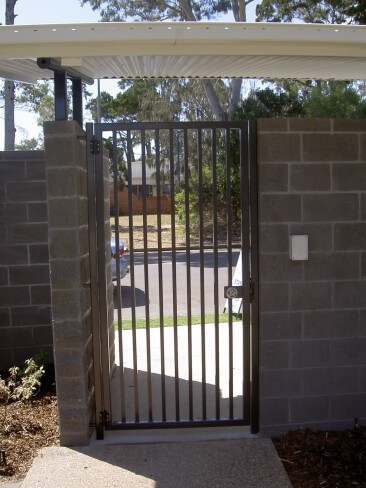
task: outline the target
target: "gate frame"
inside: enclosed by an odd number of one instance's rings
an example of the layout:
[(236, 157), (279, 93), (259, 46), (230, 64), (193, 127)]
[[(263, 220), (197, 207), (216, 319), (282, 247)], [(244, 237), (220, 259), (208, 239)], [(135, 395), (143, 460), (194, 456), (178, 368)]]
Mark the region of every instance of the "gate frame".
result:
[(249, 339), (250, 359), (250, 399), (249, 422), (240, 419), (224, 420), (166, 421), (123, 423), (110, 423), (109, 416), (111, 408), (109, 342), (107, 318), (108, 314), (106, 277), (105, 242), (105, 234), (104, 217), (104, 195), (103, 176), (103, 157), (102, 136), (103, 132), (114, 131), (128, 125), (130, 130), (177, 129), (184, 127), (188, 129), (195, 129), (202, 123), (202, 129), (241, 129), (246, 122), (180, 122), (108, 123), (86, 123), (86, 143), (88, 178), (88, 199), (90, 258), (90, 277), (93, 342), (94, 371), (95, 423), (97, 439), (104, 439), (104, 430), (129, 430), (217, 426), (250, 425), (252, 435), (259, 432), (259, 287), (258, 258), (259, 254), (258, 235), (258, 179), (257, 156), (257, 125), (255, 120), (247, 121), (247, 144), (249, 187), (248, 203), (249, 229), (249, 247), (251, 258), (251, 269), (249, 281), (250, 297), (251, 339)]

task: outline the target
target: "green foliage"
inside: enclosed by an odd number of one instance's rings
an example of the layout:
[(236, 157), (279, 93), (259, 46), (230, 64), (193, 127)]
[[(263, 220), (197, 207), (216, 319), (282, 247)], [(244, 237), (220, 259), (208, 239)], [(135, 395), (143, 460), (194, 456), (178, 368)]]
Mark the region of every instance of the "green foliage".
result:
[(349, 18), (349, 9), (354, 4), (354, 0), (324, 0), (320, 1), (314, 0), (264, 0), (256, 7), (257, 21), (282, 22), (291, 22), (295, 20), (300, 20), (306, 23), (326, 23), (339, 24), (348, 22)]
[(0, 378), (0, 404), (5, 405), (11, 401), (16, 401), (27, 402), (38, 393), (41, 383), (41, 379), (45, 371), (43, 366), (39, 364), (41, 356), (36, 356), (35, 358), (31, 358), (26, 360), (22, 368), (15, 366), (9, 369), (9, 377), (5, 380)]
[(100, 10), (101, 17), (102, 21), (150, 21), (173, 20), (186, 20), (192, 15), (196, 20), (213, 19), (219, 15), (228, 12), (232, 6), (230, 0), (202, 0), (198, 1), (192, 0), (133, 0), (81, 0), (82, 5), (89, 3), (93, 10)]
[(38, 138), (39, 139), (33, 138), (29, 138), (31, 139), (24, 139), (18, 144), (16, 144), (15, 148), (18, 152), (19, 151), (43, 150), (44, 148), (44, 144), (42, 140)]

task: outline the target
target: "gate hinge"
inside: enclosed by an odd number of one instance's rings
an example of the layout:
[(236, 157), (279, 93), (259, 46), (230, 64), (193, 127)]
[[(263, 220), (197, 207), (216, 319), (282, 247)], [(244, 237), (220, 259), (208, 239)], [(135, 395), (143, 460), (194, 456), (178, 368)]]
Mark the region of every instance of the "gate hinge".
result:
[(99, 154), (100, 152), (100, 141), (95, 137), (93, 137), (90, 141), (90, 153), (94, 155)]
[(250, 285), (249, 283), (250, 293), (250, 301), (251, 303), (254, 299), (254, 284), (251, 278), (250, 280)]
[(100, 423), (104, 426), (108, 424), (109, 422), (109, 413), (105, 410), (104, 410), (99, 413), (99, 415)]

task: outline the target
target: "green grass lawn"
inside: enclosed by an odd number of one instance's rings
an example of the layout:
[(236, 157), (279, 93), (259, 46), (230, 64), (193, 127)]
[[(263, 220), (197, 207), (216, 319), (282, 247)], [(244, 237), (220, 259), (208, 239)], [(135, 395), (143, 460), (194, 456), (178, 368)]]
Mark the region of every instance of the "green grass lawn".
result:
[[(132, 320), (122, 318), (123, 330), (132, 330)], [(146, 321), (143, 317), (143, 319), (136, 319), (136, 329), (142, 329), (146, 328)], [(174, 318), (170, 316), (168, 317), (164, 317), (164, 327), (170, 327), (174, 325)], [(178, 316), (177, 319), (178, 326), (188, 325), (187, 316)], [(160, 327), (160, 318), (151, 318), (150, 321), (150, 327), (155, 328)], [(205, 323), (215, 323), (215, 318), (214, 314), (205, 314)], [(199, 324), (201, 323), (201, 315), (200, 314), (196, 315), (192, 315), (192, 325)], [(219, 323), (228, 323), (228, 314), (223, 313), (219, 315)], [(242, 319), (242, 313), (237, 316), (233, 314), (233, 321), (238, 321)], [(118, 327), (118, 321), (115, 321), (115, 329), (119, 328)]]

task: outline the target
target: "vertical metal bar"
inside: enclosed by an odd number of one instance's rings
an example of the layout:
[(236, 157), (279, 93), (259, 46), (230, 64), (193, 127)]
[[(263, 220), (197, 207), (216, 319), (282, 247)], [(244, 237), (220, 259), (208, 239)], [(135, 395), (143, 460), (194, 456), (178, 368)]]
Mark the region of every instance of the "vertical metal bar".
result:
[(143, 231), (144, 253), (144, 273), (145, 295), (145, 306), (146, 328), (147, 367), (148, 379), (147, 385), (148, 393), (148, 401), (149, 421), (153, 422), (152, 393), (151, 359), (151, 348), (150, 325), (149, 293), (149, 281), (148, 258), (147, 220), (147, 198), (146, 175), (146, 133), (144, 129), (141, 132), (141, 145), (142, 151), (141, 155), (142, 171), (143, 202)]
[[(109, 344), (108, 315), (107, 287), (106, 274), (106, 249), (105, 226), (104, 183), (104, 172), (103, 149), (101, 142), (101, 148), (95, 159), (96, 204), (97, 232), (98, 268), (99, 304), (100, 335), (101, 343), (102, 376), (103, 384), (103, 409), (111, 414), (110, 379)], [(96, 129), (96, 138), (102, 142), (102, 132)]]
[(86, 126), (87, 142), (86, 149), (87, 171), (88, 213), (89, 249), (90, 277), (91, 313), (92, 329), (93, 353), (94, 384), (95, 398), (95, 421), (96, 425), (97, 439), (103, 439), (104, 435), (103, 426), (100, 420), (100, 414), (103, 410), (102, 373), (101, 365), (100, 334), (98, 292), (97, 238), (96, 225), (96, 201), (95, 172), (94, 155), (91, 154), (90, 145), (93, 135), (93, 124), (88, 123)]
[[(226, 141), (226, 189), (227, 211), (227, 249), (228, 285), (232, 286), (232, 265), (233, 267), (232, 258), (232, 203), (231, 180), (231, 170), (230, 147), (230, 129), (226, 129), (225, 133)], [(232, 300), (228, 299), (228, 317), (229, 351), (229, 418), (233, 420), (233, 331), (232, 308)]]
[(136, 306), (135, 283), (134, 254), (134, 245), (133, 214), (132, 182), (132, 169), (131, 156), (132, 152), (131, 131), (127, 129), (127, 157), (128, 179), (128, 203), (129, 225), (129, 237), (130, 259), (131, 299), (132, 334), (133, 344), (134, 393), (135, 415), (135, 421), (139, 423), (139, 398), (138, 377), (137, 354), (136, 320)]
[(257, 127), (255, 121), (249, 121), (249, 142), (250, 186), (250, 205), (251, 257), (251, 274), (254, 293), (251, 304), (252, 332), (252, 379), (251, 402), (251, 429), (252, 433), (257, 433), (259, 429), (259, 284), (258, 261), (258, 251), (259, 247), (258, 240), (258, 186), (257, 163)]
[(162, 253), (161, 222), (161, 181), (160, 158), (160, 142), (159, 129), (155, 129), (155, 142), (156, 164), (156, 174), (157, 196), (157, 218), (158, 240), (158, 267), (159, 289), (159, 306), (160, 328), (161, 359), (161, 384), (162, 406), (162, 420), (166, 422), (166, 399), (165, 376), (165, 352), (164, 329), (164, 315), (163, 292)]
[(192, 327), (191, 304), (191, 266), (190, 243), (190, 222), (189, 189), (189, 165), (188, 142), (188, 135), (186, 127), (184, 130), (184, 168), (185, 190), (185, 221), (186, 243), (186, 266), (187, 288), (187, 311), (188, 333), (188, 359), (189, 381), (189, 420), (193, 420), (193, 397), (192, 350)]
[(117, 301), (118, 327), (118, 343), (120, 363), (120, 388), (121, 410), (121, 416), (122, 422), (126, 422), (125, 399), (125, 391), (124, 368), (123, 347), (122, 324), (122, 304), (121, 289), (120, 266), (120, 256), (119, 252), (120, 248), (119, 231), (119, 202), (118, 197), (119, 193), (118, 182), (118, 161), (117, 142), (116, 131), (113, 131), (113, 172), (114, 194), (114, 205), (115, 227), (115, 238), (116, 260), (116, 271), (117, 291), (116, 289)]
[(82, 83), (81, 79), (77, 78), (72, 78), (72, 86), (73, 108), (73, 118), (82, 128), (83, 124), (83, 111), (82, 88)]
[(205, 292), (204, 269), (205, 264), (204, 261), (204, 226), (203, 203), (203, 177), (202, 144), (202, 130), (198, 129), (198, 192), (199, 216), (199, 222), (200, 264), (200, 295), (201, 317), (201, 345), (202, 367), (202, 419), (206, 420), (207, 416), (206, 395), (206, 359), (205, 314)]
[(54, 71), (54, 86), (55, 108), (55, 120), (60, 121), (67, 120), (68, 118), (67, 90), (67, 76), (66, 72)]
[[(177, 282), (176, 259), (176, 245), (175, 224), (176, 226), (175, 217), (175, 185), (174, 162), (174, 138), (173, 129), (169, 129), (169, 136), (170, 160), (170, 189), (171, 211), (171, 232), (172, 254), (172, 288), (173, 314), (174, 336), (174, 357), (175, 379), (175, 399), (176, 421), (180, 421), (179, 380), (178, 344), (177, 304)], [(177, 142), (178, 144), (179, 137), (177, 137)]]
[(217, 138), (216, 129), (212, 129), (212, 183), (213, 205), (213, 244), (214, 266), (214, 293), (215, 337), (215, 385), (216, 419), (220, 420), (220, 358), (219, 329), (219, 304), (218, 281), (218, 224), (217, 211), (218, 207), (217, 202), (217, 156), (216, 152), (217, 148)]
[(250, 423), (250, 372), (251, 362), (250, 339), (250, 234), (249, 227), (250, 223), (249, 206), (249, 181), (248, 128), (247, 124), (240, 130), (240, 170), (241, 212), (241, 241), (242, 263), (242, 284), (243, 288), (242, 311), (243, 343), (243, 418), (246, 422)]

